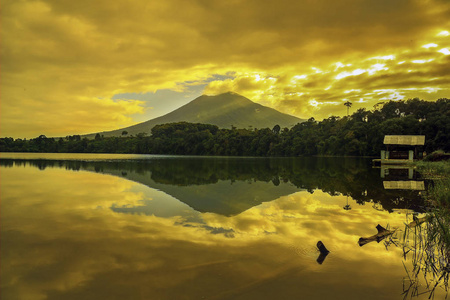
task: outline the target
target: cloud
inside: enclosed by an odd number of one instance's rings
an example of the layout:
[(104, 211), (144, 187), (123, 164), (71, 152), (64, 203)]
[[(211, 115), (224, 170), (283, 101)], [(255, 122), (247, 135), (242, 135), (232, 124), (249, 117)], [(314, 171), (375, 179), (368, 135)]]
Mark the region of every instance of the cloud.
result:
[[(60, 135), (107, 130), (127, 125), (153, 117), (156, 111), (166, 112), (179, 102), (171, 100), (169, 95), (151, 104), (154, 110), (149, 110), (147, 101), (141, 102), (137, 99), (119, 100), (115, 94), (150, 94), (162, 90), (190, 93), (189, 89), (180, 91), (180, 86), (195, 82), (203, 84), (215, 74), (225, 77), (212, 80), (204, 90), (209, 93), (229, 89), (242, 92), (251, 99), (303, 118), (313, 116), (319, 119), (330, 114), (344, 114), (346, 109), (326, 104), (330, 100), (320, 98), (325, 92), (340, 99), (343, 91), (336, 88), (336, 77), (352, 86), (344, 89), (361, 89), (360, 98), (372, 93), (359, 83), (359, 79), (392, 72), (395, 64), (405, 60), (405, 67), (413, 61), (425, 60), (429, 71), (445, 62), (450, 47), (447, 36), (450, 25), (450, 3), (438, 0), (424, 1), (294, 1), (282, 0), (275, 3), (256, 1), (192, 1), (170, 0), (162, 2), (134, 1), (68, 1), (64, 0), (24, 1), (4, 1), (2, 8), (1, 91), (2, 95), (2, 136), (33, 137), (39, 134)], [(57, 119), (65, 107), (79, 112), (81, 119), (67, 114)], [(422, 70), (419, 65), (402, 71), (402, 76)], [(446, 96), (448, 91), (434, 84), (431, 88), (439, 88), (438, 97)], [(51, 125), (41, 124), (40, 114), (47, 115)], [(313, 99), (323, 104), (314, 108), (307, 104)], [(107, 107), (101, 119), (95, 120), (103, 105)], [(297, 86), (291, 82), (295, 76), (309, 76), (298, 80)], [(296, 100), (298, 108), (283, 105)], [(225, 76), (231, 72), (237, 75), (234, 79)], [(18, 92), (24, 89), (31, 92), (26, 95)], [(303, 93), (297, 99), (293, 93)], [(414, 93), (403, 93), (407, 98)], [(257, 74), (262, 81), (254, 80)], [(325, 106), (332, 110), (325, 113)], [(427, 76), (426, 81), (435, 77)]]
[[(364, 108), (370, 109), (381, 100), (397, 100), (418, 97), (428, 100), (435, 100), (449, 95), (450, 91), (449, 87), (450, 79), (447, 69), (449, 61), (445, 54), (434, 47), (430, 47), (425, 50), (418, 44), (413, 48), (401, 48), (391, 51), (395, 54), (380, 55), (370, 53), (360, 58), (323, 64), (312, 68), (299, 68), (296, 72), (283, 70), (278, 73), (260, 73), (259, 78), (277, 78), (269, 85), (263, 86), (261, 82), (254, 82), (253, 90), (241, 87), (240, 83), (244, 78), (248, 80), (248, 74), (243, 74), (225, 82), (213, 82), (205, 90), (220, 91), (227, 89), (232, 89), (257, 101), (276, 108), (284, 112), (293, 114), (306, 118), (313, 116), (318, 119), (325, 118), (332, 115), (344, 115), (346, 110), (342, 102), (349, 101), (354, 102), (353, 109)], [(439, 41), (448, 45), (450, 41)]]
[[(154, 118), (168, 113), (184, 105), (203, 94), (205, 88), (211, 81), (221, 81), (234, 78), (233, 73), (228, 73), (224, 75), (215, 74), (205, 79), (192, 80), (179, 83), (177, 83), (176, 87), (171, 89), (159, 89), (153, 92), (139, 93), (128, 93), (116, 94), (111, 98), (117, 100), (122, 100), (126, 99), (131, 100), (139, 100), (143, 102), (145, 107), (151, 109), (151, 112), (148, 112), (139, 118), (134, 118), (138, 121), (146, 121), (150, 118)], [(224, 92), (231, 90), (229, 89)]]

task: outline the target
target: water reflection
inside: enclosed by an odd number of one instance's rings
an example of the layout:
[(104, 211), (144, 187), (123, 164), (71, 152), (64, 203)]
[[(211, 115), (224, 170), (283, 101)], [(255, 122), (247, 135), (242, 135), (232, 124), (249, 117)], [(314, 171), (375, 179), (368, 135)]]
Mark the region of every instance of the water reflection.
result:
[[(359, 248), (358, 239), (372, 231), (375, 224), (402, 226), (405, 215), (384, 210), (377, 210), (352, 197), (367, 197), (367, 201), (384, 190), (378, 171), (364, 169), (364, 162), (331, 162), (345, 170), (339, 171), (322, 162), (258, 160), (252, 161), (218, 159), (210, 162), (216, 167), (208, 167), (208, 163), (175, 161), (110, 162), (40, 161), (1, 161), (1, 286), (1, 299), (266, 299), (401, 299), (403, 274), (402, 249), (393, 248), (386, 251), (382, 244), (371, 243)], [(246, 202), (241, 207), (230, 198), (231, 204), (224, 204), (220, 194), (236, 195), (235, 186), (241, 191), (246, 187), (256, 193), (263, 187), (271, 197)], [(204, 193), (214, 192), (214, 187), (218, 187), (217, 198), (204, 198), (215, 203), (192, 202), (196, 194), (201, 198)], [(317, 264), (319, 253), (316, 245), (320, 239), (331, 252)], [(183, 179), (180, 174), (170, 175), (168, 170), (185, 173), (192, 178)], [(370, 182), (374, 183), (379, 191), (373, 194)], [(191, 169), (197, 168), (209, 174), (198, 174)], [(352, 210), (342, 210), (346, 203), (352, 206)]]
[[(84, 170), (113, 175), (126, 178), (164, 192), (200, 212), (211, 212), (228, 216), (236, 215), (254, 206), (303, 190), (312, 191), (319, 189), (331, 195), (348, 195), (359, 204), (372, 203), (372, 205), (391, 212), (396, 209), (411, 209), (417, 211), (423, 211), (423, 200), (419, 189), (398, 189), (392, 192), (386, 186), (386, 176), (380, 176), (376, 169), (369, 168), (370, 160), (366, 159), (304, 158), (277, 158), (273, 159), (255, 158), (251, 159), (229, 158), (201, 158), (165, 157), (161, 159), (101, 161), (59, 160), (16, 160), (4, 159), (0, 160), (1, 166), (24, 165), (34, 166), (42, 170), (56, 167), (79, 171)], [(151, 214), (153, 209), (148, 201), (137, 207), (113, 207), (112, 209), (118, 212), (140, 213)], [(352, 207), (347, 203), (343, 208), (348, 211)], [(386, 169), (382, 169), (382, 174), (387, 174)], [(420, 181), (424, 189), (424, 181)]]
[(425, 181), (421, 177), (419, 173), (415, 170), (413, 166), (404, 166), (382, 165), (380, 169), (381, 171), (380, 175), (383, 179), (383, 185), (385, 189), (406, 190), (410, 190), (425, 191)]

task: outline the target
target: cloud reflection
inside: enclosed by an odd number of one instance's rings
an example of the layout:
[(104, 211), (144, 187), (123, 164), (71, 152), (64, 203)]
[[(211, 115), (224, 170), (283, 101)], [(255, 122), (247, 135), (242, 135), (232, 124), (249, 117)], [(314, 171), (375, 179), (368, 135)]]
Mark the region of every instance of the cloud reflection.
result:
[[(188, 299), (256, 299), (287, 298), (348, 299), (348, 294), (357, 297), (364, 294), (366, 299), (397, 299), (401, 291), (401, 282), (403, 274), (400, 249), (391, 248), (387, 252), (382, 244), (373, 243), (361, 248), (357, 245), (358, 237), (374, 232), (376, 223), (398, 226), (404, 221), (404, 215), (375, 210), (369, 205), (359, 205), (350, 199), (353, 209), (347, 212), (341, 208), (346, 202), (345, 196), (332, 196), (316, 189), (313, 193), (299, 192), (252, 208), (236, 216), (228, 217), (212, 213), (198, 213), (195, 219), (180, 215), (162, 217), (145, 214), (127, 214), (114, 212), (110, 207), (135, 206), (158, 195), (151, 189), (118, 177), (81, 171), (75, 172), (52, 168), (43, 171), (29, 167), (2, 168), (1, 269), (1, 297), (7, 299), (178, 299), (184, 297)], [(318, 252), (314, 246), (321, 239), (331, 252), (322, 266), (316, 263)], [(228, 238), (231, 232), (235, 238)]]

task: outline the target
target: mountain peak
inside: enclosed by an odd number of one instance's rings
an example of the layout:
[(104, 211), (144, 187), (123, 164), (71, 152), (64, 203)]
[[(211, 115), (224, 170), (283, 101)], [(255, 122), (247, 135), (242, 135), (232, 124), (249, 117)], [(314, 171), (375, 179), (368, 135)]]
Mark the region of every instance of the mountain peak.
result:
[(220, 99), (223, 98), (229, 99), (244, 98), (250, 101), (252, 101), (251, 100), (235, 92), (229, 91), (228, 92), (212, 95), (204, 94), (201, 96), (193, 100), (195, 100), (199, 98)]
[(276, 125), (289, 128), (299, 123), (305, 121), (296, 117), (282, 113), (274, 109), (258, 104), (243, 96), (234, 92), (230, 91), (216, 95), (202, 95), (183, 106), (163, 116), (125, 128), (101, 133), (105, 136), (120, 136), (123, 131), (127, 131), (129, 135), (135, 135), (142, 132), (150, 134), (152, 128), (157, 125), (166, 123), (183, 122), (211, 124), (216, 125), (221, 128), (228, 128), (232, 127), (241, 128), (272, 128)]
[(235, 92), (231, 91), (226, 91), (228, 92), (219, 93), (221, 94), (216, 94), (212, 95), (204, 94), (203, 95), (211, 97), (219, 96), (224, 95), (232, 95), (243, 96)]
[[(232, 91), (229, 91), (224, 93), (221, 95), (231, 95), (235, 95), (243, 97), (243, 96), (237, 93)], [(222, 94), (218, 94), (219, 95), (220, 95)]]

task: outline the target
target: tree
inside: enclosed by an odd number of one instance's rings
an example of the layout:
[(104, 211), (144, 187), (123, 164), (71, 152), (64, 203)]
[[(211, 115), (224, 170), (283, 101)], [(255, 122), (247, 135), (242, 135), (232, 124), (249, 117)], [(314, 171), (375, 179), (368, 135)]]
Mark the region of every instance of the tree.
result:
[(344, 104), (347, 108), (347, 116), (349, 116), (349, 109), (352, 105), (353, 104), (349, 101), (345, 102)]
[(280, 124), (279, 126), (278, 124), (274, 126), (272, 130), (275, 134), (279, 134), (279, 133), (281, 129)]
[(148, 134), (146, 132), (142, 132), (140, 133), (139, 133), (135, 136), (139, 138), (143, 138)]
[(128, 133), (128, 131), (124, 131), (126, 130), (122, 131), (122, 136), (126, 136)]
[[(450, 152), (450, 99), (440, 99), (434, 102), (413, 99), (406, 101), (393, 101), (385, 102), (376, 110), (366, 111), (362, 107), (346, 118), (332, 116), (319, 122), (313, 118), (289, 128), (280, 129), (279, 125), (275, 125), (272, 129), (266, 128), (250, 130), (246, 129), (219, 129), (217, 125), (184, 122), (161, 124), (153, 127), (151, 137), (143, 133), (125, 138), (113, 137), (105, 137), (99, 133), (93, 140), (76, 135), (56, 140), (42, 135), (31, 140), (6, 138), (0, 138), (0, 151), (7, 152), (68, 152), (113, 153), (141, 153), (164, 154), (274, 156), (290, 156), (323, 154), (328, 155), (377, 155), (383, 146), (384, 134), (413, 135), (426, 135), (425, 151), (432, 152), (439, 149)], [(349, 109), (351, 105), (350, 101), (344, 104)]]

